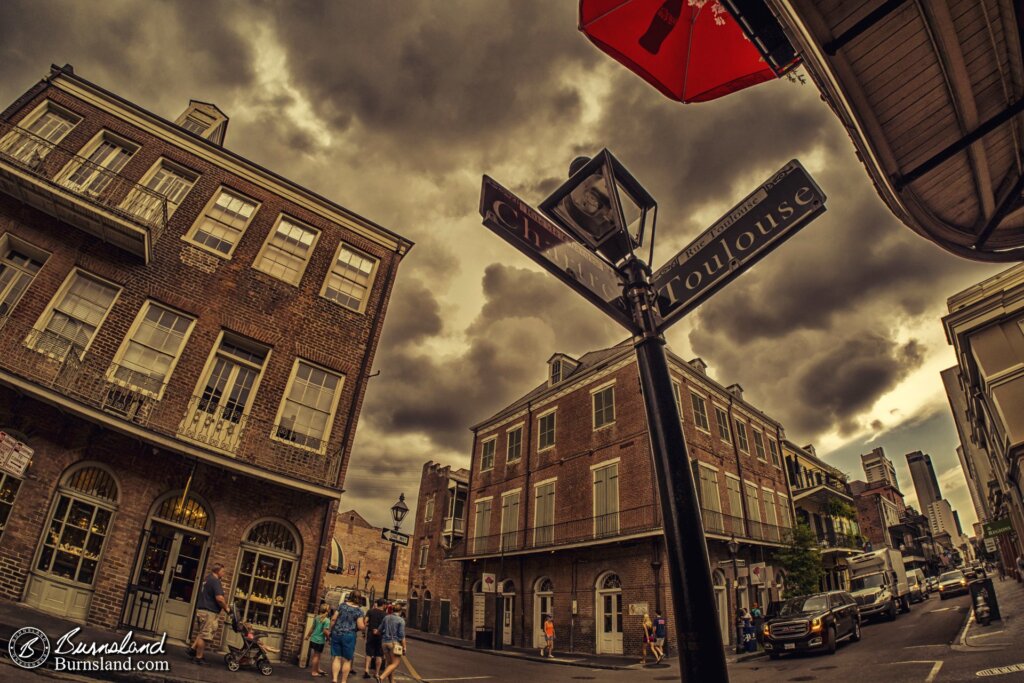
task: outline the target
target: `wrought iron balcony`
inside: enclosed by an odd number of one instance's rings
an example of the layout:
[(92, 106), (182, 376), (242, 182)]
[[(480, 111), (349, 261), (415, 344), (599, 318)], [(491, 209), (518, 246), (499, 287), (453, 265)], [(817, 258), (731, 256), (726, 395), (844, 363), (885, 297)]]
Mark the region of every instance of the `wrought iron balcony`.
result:
[(166, 197), (126, 178), (122, 175), (75, 154), (70, 150), (11, 124), (0, 122), (0, 190), (33, 207), (79, 229), (142, 258), (148, 263), (152, 256), (153, 246), (165, 229), (169, 217)]
[(860, 552), (863, 545), (863, 541), (857, 534), (847, 534), (828, 531), (824, 533), (819, 532), (817, 535), (820, 547), (824, 550), (844, 550), (854, 552)]
[(44, 398), (52, 400), (53, 393), (64, 397), (88, 419), (95, 419), (95, 411), (101, 411), (112, 423), (142, 428), (156, 436), (168, 438), (204, 451), (254, 465), (271, 472), (331, 486), (337, 481), (340, 464), (341, 436), (333, 436), (320, 453), (280, 436), (281, 425), (208, 396), (194, 396), (183, 387), (194, 387), (198, 377), (184, 377), (170, 384), (137, 369), (100, 360), (92, 350), (84, 350), (81, 342), (54, 331), (37, 329), (15, 319), (0, 317), (0, 375), (9, 375), (4, 381), (9, 384), (17, 380), (22, 390), (52, 393)]

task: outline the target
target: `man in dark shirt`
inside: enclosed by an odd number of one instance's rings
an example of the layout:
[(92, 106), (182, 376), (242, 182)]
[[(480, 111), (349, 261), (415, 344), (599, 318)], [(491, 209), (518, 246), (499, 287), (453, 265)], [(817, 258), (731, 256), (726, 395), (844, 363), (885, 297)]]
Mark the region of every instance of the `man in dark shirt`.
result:
[(202, 583), (196, 604), (197, 634), (189, 653), (193, 658), (194, 663), (198, 665), (204, 665), (204, 653), (206, 641), (215, 639), (220, 612), (228, 610), (222, 585), (224, 574), (224, 566), (219, 563), (213, 563), (210, 572)]
[(375, 603), (367, 613), (367, 628), (366, 632), (364, 672), (363, 678), (371, 678), (371, 670), (374, 676), (379, 677), (383, 663), (383, 653), (381, 625), (385, 616), (383, 599), (377, 599)]

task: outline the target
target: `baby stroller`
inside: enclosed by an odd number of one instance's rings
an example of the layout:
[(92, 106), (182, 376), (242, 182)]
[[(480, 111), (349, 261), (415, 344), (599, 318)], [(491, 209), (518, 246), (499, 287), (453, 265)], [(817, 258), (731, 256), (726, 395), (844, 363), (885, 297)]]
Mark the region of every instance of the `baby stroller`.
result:
[(231, 609), (231, 622), (232, 630), (240, 635), (243, 642), (242, 647), (236, 647), (228, 645), (229, 651), (225, 656), (225, 662), (229, 671), (236, 672), (244, 665), (255, 665), (263, 676), (270, 676), (273, 672), (273, 667), (267, 656), (268, 648), (260, 642), (265, 634), (254, 630), (251, 625), (242, 621), (237, 604)]

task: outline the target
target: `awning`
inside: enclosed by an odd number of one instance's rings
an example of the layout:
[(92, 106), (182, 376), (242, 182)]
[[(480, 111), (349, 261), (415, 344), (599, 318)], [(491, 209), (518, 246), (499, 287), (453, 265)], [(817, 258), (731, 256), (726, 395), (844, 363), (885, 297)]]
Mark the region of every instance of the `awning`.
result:
[(337, 540), (332, 538), (330, 552), (330, 556), (326, 572), (338, 574), (344, 573), (344, 555), (340, 544)]

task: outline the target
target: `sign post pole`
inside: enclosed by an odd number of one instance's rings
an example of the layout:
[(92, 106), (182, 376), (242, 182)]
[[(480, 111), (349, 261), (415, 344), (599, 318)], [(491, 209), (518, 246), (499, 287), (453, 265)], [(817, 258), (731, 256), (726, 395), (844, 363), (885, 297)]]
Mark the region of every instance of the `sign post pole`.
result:
[(633, 258), (627, 265), (629, 277), (625, 292), (640, 334), (633, 337), (660, 499), (663, 525), (679, 652), (681, 680), (686, 682), (729, 683), (722, 637), (714, 618), (717, 609), (698, 501), (679, 415), (675, 403), (663, 336), (659, 333), (654, 306), (654, 290), (647, 277), (645, 265)]
[(383, 599), (387, 602), (389, 595), (390, 585), (396, 559), (397, 548), (396, 544), (392, 541), (391, 544), (383, 595)]

